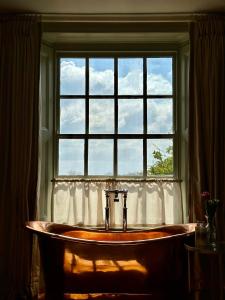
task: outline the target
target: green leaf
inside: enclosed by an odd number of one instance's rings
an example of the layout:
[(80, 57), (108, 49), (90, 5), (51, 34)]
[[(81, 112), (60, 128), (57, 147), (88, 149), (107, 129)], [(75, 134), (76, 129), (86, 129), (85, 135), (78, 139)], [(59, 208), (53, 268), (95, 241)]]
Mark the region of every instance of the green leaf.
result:
[(170, 146), (166, 149), (166, 153), (168, 153), (168, 155), (164, 158), (163, 159), (163, 154), (159, 151), (153, 151), (153, 156), (156, 160), (156, 162), (151, 166), (147, 169), (147, 174), (148, 176), (155, 175), (169, 175), (173, 174), (173, 150), (172, 146)]

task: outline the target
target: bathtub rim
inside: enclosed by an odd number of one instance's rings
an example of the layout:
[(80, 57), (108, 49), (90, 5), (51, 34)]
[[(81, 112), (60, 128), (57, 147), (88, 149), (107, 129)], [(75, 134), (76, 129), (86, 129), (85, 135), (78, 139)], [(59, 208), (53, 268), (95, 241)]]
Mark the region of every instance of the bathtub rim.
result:
[[(91, 228), (62, 224), (52, 222), (44, 221), (27, 221), (26, 224), (26, 228), (34, 234), (42, 236), (47, 236), (52, 239), (67, 242), (73, 242), (85, 244), (108, 245), (116, 245), (114, 246), (123, 245), (133, 245), (149, 243), (165, 240), (169, 240), (174, 239), (181, 238), (185, 236), (190, 236), (195, 233), (195, 229), (196, 223), (172, 224), (162, 225), (144, 229), (145, 228), (139, 229), (128, 228), (127, 232), (131, 233), (134, 232), (150, 232), (156, 230), (174, 227), (182, 227), (188, 231), (182, 233), (172, 234), (168, 236), (151, 239), (146, 239), (122, 241), (98, 240), (80, 238), (67, 236), (63, 235), (62, 233), (71, 231), (80, 230), (87, 232), (97, 232), (99, 233), (104, 232), (115, 233), (123, 233), (123, 230), (113, 230), (105, 231), (104, 228), (98, 230), (95, 228)], [(50, 232), (44, 229), (48, 229), (48, 227), (54, 227), (62, 229), (62, 232), (58, 233)], [(43, 229), (33, 227), (37, 224), (43, 226)]]

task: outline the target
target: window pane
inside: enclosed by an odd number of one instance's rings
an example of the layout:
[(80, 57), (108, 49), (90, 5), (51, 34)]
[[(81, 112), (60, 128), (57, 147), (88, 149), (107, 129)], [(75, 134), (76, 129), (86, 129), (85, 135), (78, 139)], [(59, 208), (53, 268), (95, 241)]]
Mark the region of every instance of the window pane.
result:
[(61, 99), (60, 102), (60, 133), (63, 134), (81, 134), (85, 133), (85, 103), (84, 99)]
[(122, 59), (118, 59), (118, 94), (121, 95), (143, 95), (143, 59), (141, 58), (124, 58)]
[(76, 140), (68, 139), (62, 139), (60, 140), (59, 141), (59, 159), (58, 174), (61, 175), (83, 175), (84, 173), (84, 140), (80, 139)]
[(89, 124), (90, 128), (89, 132), (92, 133), (114, 133), (114, 100), (112, 99), (90, 99), (89, 102)]
[(147, 174), (148, 176), (155, 175), (172, 175), (173, 173), (173, 140), (171, 139), (149, 139), (147, 142)]
[(64, 58), (60, 58), (60, 94), (63, 95), (84, 95), (85, 93), (85, 59)]
[(90, 94), (93, 95), (113, 95), (114, 93), (114, 59), (108, 59), (96, 58), (94, 59), (90, 59), (89, 62), (89, 68), (90, 78), (89, 82), (90, 86)]
[(119, 99), (118, 102), (118, 132), (121, 133), (126, 134), (143, 133), (143, 100), (141, 99)]
[(118, 142), (118, 175), (123, 176), (139, 176), (143, 174), (143, 141), (141, 138), (140, 140), (134, 139), (119, 139)]
[(147, 61), (147, 93), (153, 95), (171, 95), (172, 93), (172, 57), (163, 57), (159, 58), (148, 58)]
[(97, 175), (112, 176), (113, 174), (113, 140), (103, 139), (91, 139), (89, 141), (88, 158), (89, 156), (88, 167), (88, 174), (91, 175)]
[(148, 127), (148, 133), (156, 134), (160, 133), (161, 134), (168, 134), (173, 132), (173, 103), (172, 99), (148, 99), (147, 101), (147, 105)]

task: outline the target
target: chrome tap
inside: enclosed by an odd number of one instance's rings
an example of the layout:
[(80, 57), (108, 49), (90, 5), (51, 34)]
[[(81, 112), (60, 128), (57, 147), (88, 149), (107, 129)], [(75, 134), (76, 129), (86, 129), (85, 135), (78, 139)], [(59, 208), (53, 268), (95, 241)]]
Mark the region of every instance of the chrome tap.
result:
[(126, 231), (127, 229), (127, 209), (126, 205), (127, 195), (127, 189), (126, 192), (123, 193), (123, 201), (124, 199), (123, 204), (123, 231)]
[(109, 198), (110, 196), (108, 191), (105, 191), (106, 195), (106, 200), (105, 215), (105, 230), (109, 230)]
[(105, 190), (106, 199), (105, 216), (105, 229), (106, 231), (109, 230), (109, 221), (110, 217), (109, 208), (109, 202), (110, 194), (114, 194), (115, 195), (114, 200), (114, 202), (119, 202), (119, 194), (122, 194), (123, 196), (123, 231), (126, 231), (127, 229), (127, 206), (126, 208), (127, 195), (128, 191), (123, 189), (124, 190), (120, 190), (117, 189), (113, 190)]

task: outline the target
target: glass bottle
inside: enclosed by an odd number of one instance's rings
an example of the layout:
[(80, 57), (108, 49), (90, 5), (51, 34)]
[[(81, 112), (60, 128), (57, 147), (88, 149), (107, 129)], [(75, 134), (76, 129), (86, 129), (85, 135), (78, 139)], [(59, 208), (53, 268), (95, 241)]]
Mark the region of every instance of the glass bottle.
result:
[(207, 225), (206, 223), (202, 221), (198, 221), (196, 226), (195, 229), (195, 246), (198, 247), (203, 247), (207, 245)]
[(207, 227), (206, 225), (207, 231), (207, 242), (209, 246), (214, 246), (212, 247), (216, 246), (216, 233), (215, 220), (214, 215), (211, 217), (207, 217)]

